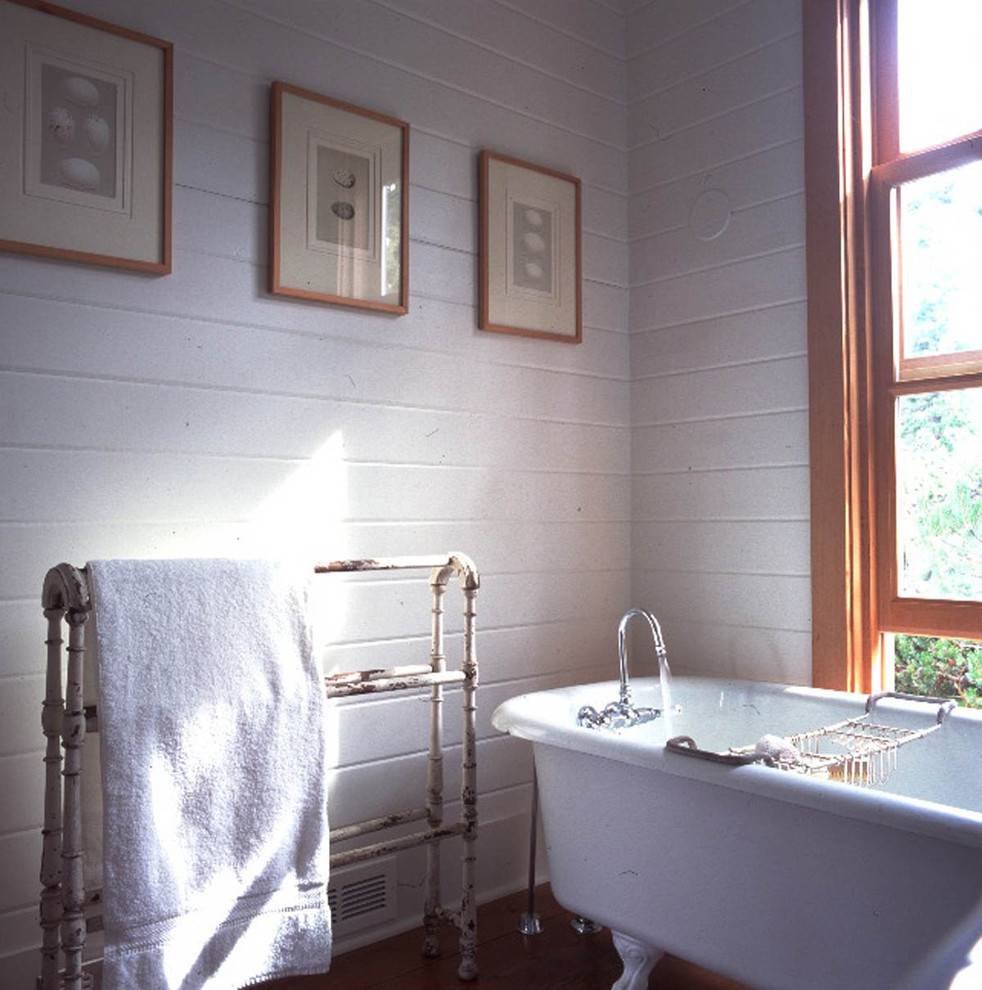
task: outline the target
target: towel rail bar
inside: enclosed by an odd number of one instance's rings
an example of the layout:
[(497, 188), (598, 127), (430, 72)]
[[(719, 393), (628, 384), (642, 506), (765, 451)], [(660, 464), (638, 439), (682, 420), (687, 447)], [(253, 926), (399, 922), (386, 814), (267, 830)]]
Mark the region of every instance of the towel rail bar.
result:
[(380, 678), (353, 683), (346, 683), (328, 686), (326, 695), (330, 698), (337, 698), (381, 693), (437, 685), (447, 685), (465, 682), (468, 676), (464, 671), (452, 670), (406, 677)]
[[(326, 696), (330, 699), (413, 689), (435, 685), (445, 685), (463, 683), (467, 677), (465, 672), (456, 670), (437, 673), (426, 673), (407, 675), (400, 673), (401, 668), (392, 668), (392, 676), (386, 677), (389, 671), (368, 672), (377, 675), (355, 680), (353, 674), (335, 675), (325, 679)], [(98, 731), (98, 710), (96, 705), (86, 705), (83, 710), (87, 733)], [(341, 677), (349, 678), (342, 681)]]
[[(340, 560), (314, 566), (315, 574), (429, 568), (432, 597), (430, 663), (336, 674), (324, 679), (328, 698), (350, 697), (428, 687), (431, 707), (425, 807), (399, 812), (332, 830), (331, 839), (339, 842), (423, 819), (429, 829), (331, 855), (331, 867), (352, 864), (425, 844), (427, 852), (423, 955), (439, 956), (439, 924), (448, 922), (458, 929), (460, 942), (459, 978), (476, 979), (476, 904), (475, 897), (477, 818), (476, 763), (476, 691), (478, 682), (475, 599), (481, 581), (474, 563), (461, 553), (441, 555)], [(42, 606), (47, 623), (46, 691), (42, 709), (42, 730), (46, 740), (40, 907), (42, 938), (39, 990), (88, 990), (92, 975), (82, 971), (86, 932), (99, 930), (102, 890), (85, 891), (82, 877), (81, 782), (85, 734), (99, 729), (96, 705), (83, 705), (82, 682), (86, 623), (92, 606), (85, 569), (62, 563), (49, 570), (43, 583)], [(462, 743), (461, 818), (448, 826), (443, 823), (443, 687), (462, 685)], [(444, 649), (444, 595), (451, 576), (458, 579), (464, 599), (463, 659), (458, 670), (447, 670)], [(439, 841), (456, 835), (463, 838), (460, 911), (444, 909), (440, 894)], [(69, 626), (67, 677), (62, 676), (63, 622)]]
[[(454, 824), (415, 833), (399, 838), (364, 846), (350, 851), (334, 854), (331, 858), (332, 866), (344, 866), (372, 859), (398, 851), (416, 847), (423, 844), (434, 843), (444, 838), (465, 834), (466, 825), (462, 822)], [(442, 917), (442, 912), (438, 912), (438, 917)]]
[(422, 665), (407, 665), (384, 669), (375, 669), (360, 671), (354, 671), (331, 674), (324, 679), (328, 689), (335, 685), (392, 678), (397, 678), (429, 673), (432, 669), (429, 664)]
[(425, 808), (417, 808), (363, 821), (331, 830), (329, 839), (333, 842), (344, 841), (361, 836), (405, 824), (426, 819), (429, 811)]

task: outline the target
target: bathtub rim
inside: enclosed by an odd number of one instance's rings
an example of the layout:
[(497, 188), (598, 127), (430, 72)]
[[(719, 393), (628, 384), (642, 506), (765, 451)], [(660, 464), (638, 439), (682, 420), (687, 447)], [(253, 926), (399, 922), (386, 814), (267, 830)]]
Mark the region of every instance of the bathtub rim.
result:
[[(547, 695), (557, 700), (574, 698), (573, 707), (588, 690), (594, 698), (615, 697), (617, 682), (607, 681), (527, 693), (504, 701), (492, 715), (493, 727), (538, 745), (550, 745), (778, 800), (853, 819), (925, 835), (944, 841), (982, 850), (982, 812), (932, 801), (810, 778), (757, 765), (731, 767), (670, 753), (663, 745), (632, 739), (630, 729), (617, 733), (558, 723), (554, 710), (530, 700)], [(685, 675), (673, 678), (676, 692), (689, 680), (776, 694), (792, 694), (847, 704), (859, 713), (865, 710), (866, 695), (740, 679)], [(979, 723), (982, 733), (982, 713), (957, 710), (949, 718)], [(639, 693), (658, 684), (657, 677), (635, 678), (632, 684)]]

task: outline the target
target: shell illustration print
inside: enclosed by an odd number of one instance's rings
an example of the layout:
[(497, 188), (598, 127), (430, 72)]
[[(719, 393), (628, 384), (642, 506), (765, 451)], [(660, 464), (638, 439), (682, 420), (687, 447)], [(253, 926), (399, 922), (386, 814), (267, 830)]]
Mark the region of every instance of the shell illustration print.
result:
[(534, 207), (514, 201), (512, 253), (513, 259), (512, 277), (514, 285), (521, 290), (551, 296), (554, 290), (553, 279), (553, 214), (548, 210)]
[(111, 131), (109, 124), (105, 119), (97, 114), (93, 113), (87, 116), (84, 125), (84, 132), (88, 142), (93, 151), (100, 154), (106, 150), (110, 143)]
[(77, 75), (66, 78), (63, 84), (63, 91), (68, 100), (80, 106), (87, 107), (96, 107), (99, 102), (99, 92), (97, 86), (90, 80)]
[(47, 130), (57, 141), (63, 144), (69, 144), (74, 139), (76, 127), (75, 119), (70, 110), (62, 106), (57, 106), (48, 113), (47, 120)]
[(88, 191), (97, 189), (102, 179), (98, 167), (88, 160), (76, 157), (62, 159), (60, 170), (64, 183), (73, 187)]

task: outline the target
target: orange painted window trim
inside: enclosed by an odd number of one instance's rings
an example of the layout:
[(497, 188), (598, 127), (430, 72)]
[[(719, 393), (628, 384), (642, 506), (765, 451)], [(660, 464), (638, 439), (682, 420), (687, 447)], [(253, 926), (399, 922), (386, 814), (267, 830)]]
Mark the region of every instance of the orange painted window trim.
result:
[(897, 593), (893, 439), (894, 405), (898, 393), (973, 385), (979, 368), (897, 368), (893, 343), (892, 190), (901, 183), (982, 155), (982, 135), (972, 135), (943, 147), (900, 155), (896, 79), (896, 0), (806, 0), (803, 6), (810, 442), (813, 684), (836, 689), (871, 691), (890, 684), (893, 672), (885, 667), (884, 633), (901, 632), (982, 639), (982, 603), (901, 598)]

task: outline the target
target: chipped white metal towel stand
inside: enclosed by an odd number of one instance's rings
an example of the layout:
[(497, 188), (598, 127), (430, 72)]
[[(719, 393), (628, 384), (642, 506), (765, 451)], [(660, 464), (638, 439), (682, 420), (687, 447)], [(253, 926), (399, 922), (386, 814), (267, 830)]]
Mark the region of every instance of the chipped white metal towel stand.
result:
[[(477, 835), (476, 779), (476, 694), (478, 671), (475, 643), (475, 601), (480, 577), (472, 561), (462, 554), (335, 561), (314, 567), (316, 573), (429, 569), (432, 595), (432, 631), (429, 664), (341, 673), (326, 678), (326, 697), (337, 698), (430, 687), (431, 709), (426, 805), (331, 830), (331, 841), (344, 841), (412, 822), (426, 821), (425, 830), (331, 855), (331, 867), (347, 865), (421, 845), (427, 846), (427, 863), (423, 954), (431, 958), (439, 954), (439, 924), (447, 922), (458, 929), (460, 942), (459, 976), (466, 981), (476, 978), (475, 842)], [(87, 930), (97, 928), (101, 891), (84, 890), (81, 809), (81, 777), (86, 732), (99, 730), (96, 706), (84, 706), (82, 689), (86, 623), (92, 608), (85, 569), (62, 563), (48, 570), (41, 597), (47, 625), (47, 671), (41, 724), (46, 738), (44, 818), (40, 910), (43, 939), (39, 990), (81, 990), (90, 983), (83, 971), (83, 955)], [(442, 711), (444, 687), (458, 684), (462, 687), (463, 722), (461, 816), (457, 823), (443, 823), (443, 750)], [(444, 648), (444, 597), (450, 577), (457, 576), (464, 598), (463, 658), (460, 669), (447, 670)], [(455, 912), (443, 908), (440, 896), (439, 841), (452, 836), (463, 837), (461, 908)], [(63, 621), (68, 624), (67, 681), (62, 683)]]

